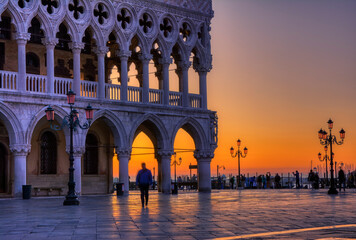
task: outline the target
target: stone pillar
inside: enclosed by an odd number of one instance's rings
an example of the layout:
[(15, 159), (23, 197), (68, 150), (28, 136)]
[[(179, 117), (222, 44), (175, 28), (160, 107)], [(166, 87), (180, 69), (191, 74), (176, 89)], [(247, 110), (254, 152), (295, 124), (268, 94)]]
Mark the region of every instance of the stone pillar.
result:
[(198, 72), (199, 76), (199, 92), (201, 96), (201, 105), (200, 107), (204, 109), (207, 109), (207, 71), (200, 71)]
[(196, 151), (194, 155), (197, 160), (198, 166), (198, 188), (199, 192), (211, 192), (211, 167), (210, 165), (211, 161), (214, 156), (213, 152), (207, 151)]
[(118, 54), (119, 58), (120, 56), (121, 66), (120, 76), (121, 82), (121, 86), (120, 93), (121, 95), (120, 100), (123, 101), (127, 101), (128, 99), (127, 94), (128, 96), (128, 60), (131, 55), (131, 51), (125, 51), (121, 50)]
[(159, 151), (158, 154), (160, 159), (161, 179), (161, 192), (165, 194), (167, 194), (171, 193), (171, 157), (173, 153), (173, 151)]
[(157, 186), (158, 192), (162, 192), (162, 171), (161, 162), (161, 158), (159, 155), (157, 158), (158, 163), (157, 176)]
[(70, 48), (72, 49), (73, 57), (73, 79), (72, 90), (78, 95), (76, 96), (80, 96), (81, 82), (81, 64), (80, 57), (81, 51), (84, 47), (85, 44), (83, 43), (74, 42), (70, 44)]
[(31, 39), (30, 38), (31, 34), (29, 33), (18, 33), (16, 36), (17, 43), (18, 47), (18, 73), (16, 86), (18, 91), (25, 92), (26, 90), (26, 47), (27, 41)]
[(124, 190), (125, 194), (128, 194), (129, 192), (129, 169), (128, 167), (129, 161), (131, 154), (131, 150), (119, 150), (117, 151), (119, 162), (119, 181), (120, 183), (124, 183)]
[(171, 58), (160, 58), (158, 63), (162, 65), (162, 70), (163, 88), (163, 101), (164, 105), (169, 105), (169, 67), (172, 62)]
[(105, 57), (108, 51), (108, 47), (104, 46), (103, 46), (96, 48), (96, 52), (98, 60), (98, 98), (102, 100), (105, 99)]
[(188, 71), (191, 65), (191, 62), (189, 61), (180, 61), (178, 64), (178, 70), (180, 82), (180, 91), (182, 92), (183, 96), (182, 103), (183, 107), (188, 107), (190, 106), (189, 99), (189, 94), (188, 75)]
[(46, 89), (46, 93), (51, 94), (55, 93), (54, 92), (54, 67), (55, 69), (54, 62), (54, 49), (57, 43), (58, 43), (58, 39), (56, 38), (46, 38), (42, 41), (46, 48), (46, 54), (47, 76)]
[(27, 175), (26, 168), (26, 160), (27, 156), (30, 151), (30, 146), (28, 145), (14, 145), (9, 147), (11, 151), (13, 156), (14, 166), (14, 185), (13, 192), (15, 197), (21, 197), (22, 195), (22, 185), (26, 185), (26, 173)]
[(74, 173), (75, 191), (78, 196), (82, 195), (81, 194), (82, 181), (82, 157), (85, 152), (85, 148), (83, 147), (75, 147), (74, 150), (74, 156), (73, 154), (74, 160)]
[(152, 55), (150, 54), (141, 54), (139, 57), (140, 62), (141, 60), (142, 68), (142, 80), (143, 78), (142, 85), (142, 102), (145, 103), (149, 103), (149, 63), (152, 58)]

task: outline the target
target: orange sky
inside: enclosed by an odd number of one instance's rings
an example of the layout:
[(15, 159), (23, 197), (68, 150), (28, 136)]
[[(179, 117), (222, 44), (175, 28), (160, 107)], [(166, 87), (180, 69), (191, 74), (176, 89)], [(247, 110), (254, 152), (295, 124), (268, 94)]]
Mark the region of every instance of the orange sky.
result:
[[(213, 69), (208, 76), (208, 101), (209, 109), (218, 111), (219, 119), (219, 145), (212, 163), (212, 175), (216, 175), (216, 165), (224, 165), (227, 169), (219, 171), (228, 174), (237, 172), (237, 161), (230, 158), (229, 149), (240, 137), (243, 146), (250, 148), (247, 158), (242, 160), (242, 173), (288, 172), (299, 170), (306, 173), (310, 167), (310, 162), (314, 159), (314, 165), (321, 164), (317, 159), (317, 153), (323, 150), (318, 141), (317, 132), (321, 127), (326, 128), (326, 121), (331, 117), (335, 123), (335, 134), (343, 127), (346, 131), (345, 145), (335, 147), (335, 160), (356, 165), (356, 131), (354, 126), (356, 117), (356, 1), (308, 0), (289, 1), (281, 0), (260, 1), (254, 0), (214, 0), (213, 5), (215, 16), (212, 22), (212, 39)], [(129, 167), (131, 176), (136, 175), (137, 168), (142, 161), (146, 161), (150, 169), (157, 168), (153, 155), (138, 156), (133, 155)], [(174, 147), (181, 148), (194, 148), (194, 142), (184, 130), (180, 130)], [(188, 165), (196, 163), (192, 153), (177, 155), (183, 158), (183, 164), (177, 168), (178, 174), (189, 174)], [(134, 141), (134, 146), (146, 147), (153, 146), (143, 133)], [(190, 92), (196, 92), (198, 88), (197, 75), (190, 71)], [(114, 164), (114, 176), (117, 172), (117, 164)], [(135, 148), (132, 154), (140, 153)]]

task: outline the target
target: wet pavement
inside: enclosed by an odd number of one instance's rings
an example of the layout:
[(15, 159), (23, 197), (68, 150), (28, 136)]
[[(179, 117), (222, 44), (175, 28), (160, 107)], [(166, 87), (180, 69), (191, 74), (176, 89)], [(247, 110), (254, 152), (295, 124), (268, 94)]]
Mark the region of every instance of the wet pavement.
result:
[(113, 195), (101, 196), (82, 196), (80, 206), (62, 206), (63, 198), (33, 198), (29, 200), (11, 199), (0, 199), (0, 239), (86, 239), (205, 239), (221, 238), (226, 240), (231, 239), (317, 239), (356, 238), (356, 191), (350, 191), (334, 196), (327, 195), (325, 190), (293, 190), (245, 190), (241, 191), (233, 190), (214, 191), (210, 194), (194, 193), (183, 193), (176, 196), (151, 193), (148, 208), (141, 208), (138, 192), (132, 192), (130, 196), (118, 197)]

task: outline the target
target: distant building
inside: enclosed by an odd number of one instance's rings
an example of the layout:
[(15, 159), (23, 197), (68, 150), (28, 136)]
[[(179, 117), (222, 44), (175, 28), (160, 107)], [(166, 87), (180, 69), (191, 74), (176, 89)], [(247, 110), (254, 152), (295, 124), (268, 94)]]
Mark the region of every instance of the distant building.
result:
[[(50, 190), (60, 189), (59, 194), (66, 194), (69, 168), (68, 154), (69, 136), (68, 130), (53, 131), (45, 117), (45, 110), (49, 104), (55, 109), (56, 123), (60, 124), (69, 110), (65, 95), (72, 88), (77, 95), (76, 107), (80, 113), (80, 119), (85, 119), (84, 108), (90, 103), (95, 110), (94, 120), (89, 131), (75, 131), (75, 171), (76, 191), (80, 194), (103, 194), (113, 192), (112, 161), (116, 151), (119, 158), (119, 178), (128, 192), (128, 164), (134, 139), (141, 131), (145, 132), (154, 144), (158, 166), (158, 188), (165, 193), (170, 193), (170, 164), (175, 136), (180, 127), (184, 129), (194, 138), (196, 147), (195, 156), (198, 162), (199, 191), (210, 191), (210, 163), (217, 145), (217, 122), (216, 113), (207, 109), (207, 73), (211, 70), (210, 21), (213, 16), (211, 0), (186, 1), (182, 0), (50, 0), (46, 1), (28, 0), (0, 0), (0, 196), (19, 196), (22, 191), (22, 185), (29, 184), (40, 190), (39, 194), (54, 194)], [(193, 68), (199, 75), (199, 94), (190, 93), (188, 87), (188, 68)], [(169, 85), (171, 64), (175, 65), (179, 91), (172, 91)], [(127, 73), (131, 66), (136, 67), (138, 86), (132, 86)], [(149, 87), (156, 76), (158, 82), (156, 90)], [(150, 75), (149, 69), (153, 67), (156, 75)]]

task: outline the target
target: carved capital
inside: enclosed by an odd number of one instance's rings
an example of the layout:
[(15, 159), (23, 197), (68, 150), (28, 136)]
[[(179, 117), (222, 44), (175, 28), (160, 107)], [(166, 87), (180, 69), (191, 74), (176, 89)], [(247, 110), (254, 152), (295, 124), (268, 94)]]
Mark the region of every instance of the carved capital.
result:
[(139, 57), (138, 57), (141, 62), (144, 63), (148, 64), (151, 59), (153, 58), (152, 54), (141, 54), (143, 53), (139, 54)]
[(131, 58), (131, 51), (123, 50), (118, 50), (120, 51), (116, 51), (116, 55), (120, 58), (121, 61), (127, 61), (130, 56)]
[(15, 39), (16, 39), (19, 44), (26, 44), (26, 42), (30, 40), (31, 36), (31, 34), (29, 33), (22, 33), (18, 32), (16, 35)]
[[(73, 156), (76, 157), (81, 157), (85, 152), (85, 147), (81, 146), (73, 146)], [(66, 146), (66, 151), (69, 155), (70, 153), (70, 146), (68, 146), (70, 145)]]
[(196, 150), (194, 153), (194, 157), (199, 161), (211, 161), (212, 158), (214, 158), (214, 150)]
[(156, 156), (159, 157), (165, 157), (169, 158), (168, 157), (170, 158), (174, 153), (174, 151), (172, 150), (159, 150), (158, 152), (157, 150)]
[(42, 38), (42, 44), (46, 46), (46, 48), (54, 48), (58, 42), (58, 39), (56, 38)]
[(85, 46), (85, 44), (81, 42), (73, 42), (69, 43), (70, 50), (71, 48), (74, 53), (74, 51), (78, 51), (80, 52)]
[(125, 157), (130, 158), (131, 156), (131, 149), (122, 149), (118, 148), (117, 150), (116, 148), (116, 152), (119, 159)]
[(31, 145), (25, 144), (13, 144), (15, 145), (10, 145), (10, 150), (14, 155), (27, 156), (28, 154), (31, 150)]
[(192, 63), (189, 61), (179, 61), (177, 65), (178, 66), (177, 71), (188, 71), (191, 66)]
[(172, 64), (172, 59), (170, 58), (159, 58), (158, 61), (159, 64), (164, 65), (168, 65)]
[(105, 56), (109, 50), (110, 49), (106, 46), (99, 46), (95, 48), (94, 51), (98, 56)]

